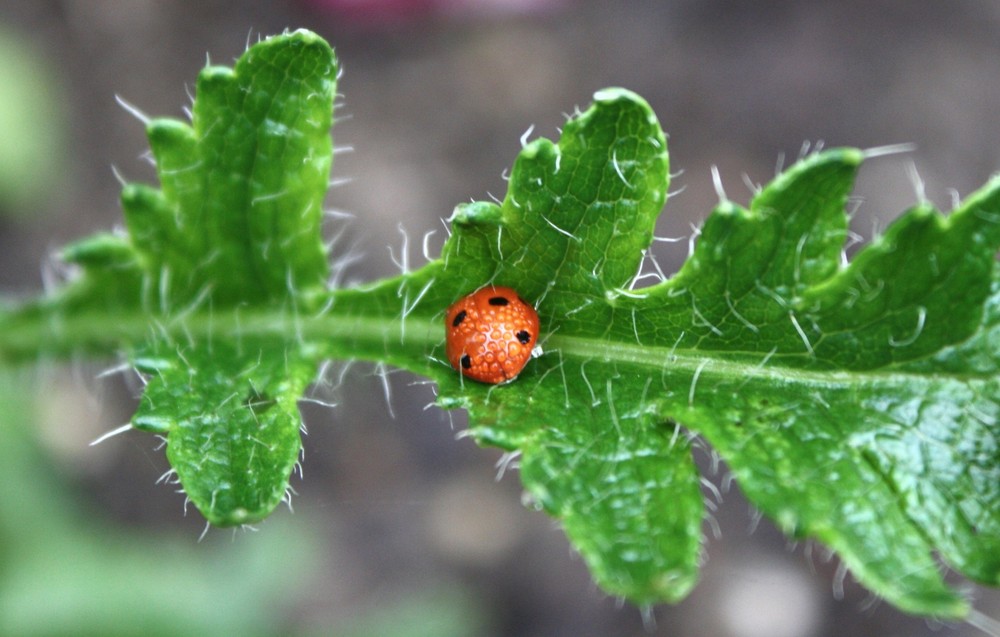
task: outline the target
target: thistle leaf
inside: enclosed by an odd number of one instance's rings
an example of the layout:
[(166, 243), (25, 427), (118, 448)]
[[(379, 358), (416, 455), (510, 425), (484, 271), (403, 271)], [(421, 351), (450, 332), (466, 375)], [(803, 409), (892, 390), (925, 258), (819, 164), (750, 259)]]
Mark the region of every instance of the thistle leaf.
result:
[[(299, 450), (296, 401), (322, 358), (363, 359), (404, 368), (437, 381), (441, 407), (469, 409), (471, 434), (480, 442), (520, 454), (521, 479), (535, 504), (558, 518), (604, 590), (642, 604), (682, 599), (695, 584), (702, 547), (703, 482), (690, 456), (693, 448), (708, 445), (724, 459), (749, 499), (793, 538), (816, 538), (834, 550), (863, 584), (905, 611), (948, 618), (967, 617), (970, 603), (943, 581), (938, 559), (978, 583), (1000, 585), (1000, 283), (995, 256), (1000, 245), (1000, 178), (994, 178), (947, 217), (921, 201), (846, 264), (841, 254), (847, 231), (845, 204), (865, 152), (844, 147), (806, 156), (762, 189), (746, 207), (723, 200), (707, 218), (690, 257), (674, 276), (648, 288), (634, 285), (669, 185), (666, 138), (646, 101), (624, 89), (601, 90), (588, 109), (568, 119), (559, 139), (528, 142), (515, 161), (504, 201), (457, 206), (441, 257), (414, 271), (353, 289), (322, 290), (327, 266), (319, 232), (319, 208), (329, 171), (329, 126), (336, 67), (331, 50), (315, 35), (297, 31), (253, 46), (231, 70), (208, 68), (199, 79), (193, 125), (154, 119), (148, 127), (162, 187), (126, 186), (123, 196), (129, 236), (101, 235), (71, 246), (65, 254), (84, 274), (60, 294), (0, 315), (0, 353), (6, 357), (124, 347), (150, 380), (134, 425), (167, 436), (169, 458), (193, 502), (216, 525), (260, 520), (281, 498)], [(488, 284), (509, 286), (538, 308), (544, 351), (510, 384), (489, 387), (465, 380), (445, 362), (443, 312), (457, 298)]]

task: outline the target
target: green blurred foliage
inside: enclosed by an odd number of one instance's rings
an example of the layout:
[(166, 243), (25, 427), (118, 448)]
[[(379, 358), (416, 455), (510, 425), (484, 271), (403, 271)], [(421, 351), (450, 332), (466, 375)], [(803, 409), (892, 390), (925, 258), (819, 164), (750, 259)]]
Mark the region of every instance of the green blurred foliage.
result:
[(0, 134), (4, 140), (0, 145), (0, 213), (28, 213), (40, 200), (50, 196), (52, 180), (51, 175), (61, 173), (65, 164), (66, 128), (64, 113), (60, 107), (61, 98), (58, 78), (40, 52), (19, 36), (0, 27), (0, 108)]
[(484, 621), (469, 597), (449, 590), (404, 591), (400, 598), (380, 608), (367, 610), (348, 620), (321, 610), (316, 619), (297, 616), (299, 605), (322, 575), (324, 544), (307, 516), (271, 520), (256, 534), (213, 533), (200, 542), (194, 535), (117, 527), (107, 519), (95, 519), (80, 502), (73, 502), (72, 489), (39, 443), (36, 408), (46, 384), (23, 374), (0, 374), (0, 635), (37, 636), (140, 635), (158, 637), (202, 635), (346, 635), (431, 635), (444, 637), (474, 634)]

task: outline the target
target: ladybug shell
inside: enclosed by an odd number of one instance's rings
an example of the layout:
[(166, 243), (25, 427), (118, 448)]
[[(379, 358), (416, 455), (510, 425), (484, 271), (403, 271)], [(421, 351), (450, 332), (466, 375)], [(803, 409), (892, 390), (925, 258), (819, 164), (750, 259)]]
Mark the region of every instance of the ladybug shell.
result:
[(532, 356), (539, 332), (539, 318), (534, 308), (520, 299), (512, 288), (487, 286), (461, 299), (448, 308), (446, 315), (446, 355), (451, 365), (465, 376), (484, 383), (497, 384), (514, 380)]

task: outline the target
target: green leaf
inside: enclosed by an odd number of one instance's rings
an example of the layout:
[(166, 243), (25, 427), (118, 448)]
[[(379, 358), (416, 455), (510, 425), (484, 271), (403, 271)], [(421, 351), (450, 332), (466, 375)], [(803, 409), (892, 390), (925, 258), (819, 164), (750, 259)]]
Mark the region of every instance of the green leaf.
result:
[(58, 293), (1, 318), (9, 352), (31, 352), (32, 343), (48, 341), (51, 349), (124, 345), (137, 369), (147, 375), (148, 383), (133, 426), (167, 436), (167, 455), (188, 497), (212, 524), (225, 525), (249, 523), (265, 518), (284, 497), (301, 448), (297, 402), (311, 378), (319, 357), (290, 330), (262, 339), (242, 335), (239, 320), (261, 312), (273, 317), (294, 316), (322, 299), (328, 266), (319, 226), (332, 157), (330, 132), (337, 66), (331, 48), (314, 33), (299, 31), (268, 39), (249, 48), (232, 69), (208, 66), (199, 74), (191, 124), (169, 119), (152, 119), (146, 126), (162, 188), (129, 183), (121, 195), (129, 235), (96, 235), (64, 249), (63, 259), (83, 269), (81, 275)]
[[(708, 445), (726, 461), (749, 499), (791, 536), (815, 538), (834, 549), (861, 582), (905, 611), (950, 618), (966, 616), (970, 603), (944, 583), (936, 558), (978, 582), (1000, 585), (1000, 391), (1000, 284), (995, 257), (1000, 241), (1000, 178), (995, 178), (947, 217), (921, 201), (846, 264), (841, 254), (847, 230), (845, 204), (865, 152), (838, 148), (804, 158), (760, 191), (747, 208), (723, 200), (706, 220), (692, 254), (677, 275), (647, 288), (634, 286), (669, 184), (666, 139), (648, 104), (626, 89), (601, 90), (588, 110), (569, 119), (557, 143), (542, 139), (527, 143), (515, 162), (504, 202), (457, 206), (441, 257), (412, 272), (355, 289), (320, 290), (326, 269), (317, 220), (329, 162), (329, 114), (336, 69), (331, 50), (314, 35), (298, 32), (253, 46), (232, 71), (207, 68), (199, 81), (193, 126), (155, 119), (148, 127), (163, 189), (129, 185), (122, 194), (130, 236), (89, 238), (66, 252), (85, 274), (62, 294), (14, 313), (0, 314), (0, 351), (6, 356), (125, 344), (150, 380), (135, 426), (167, 435), (169, 457), (194, 503), (215, 524), (235, 524), (261, 518), (279, 501), (298, 452), (296, 400), (322, 357), (372, 360), (409, 369), (438, 382), (440, 406), (468, 408), (475, 439), (519, 454), (523, 481), (534, 503), (558, 518), (604, 590), (642, 604), (682, 599), (695, 583), (702, 545), (703, 483), (691, 458), (692, 448)], [(508, 385), (486, 386), (465, 380), (444, 361), (444, 311), (455, 299), (488, 284), (512, 286), (539, 310), (545, 352)]]
[[(605, 589), (642, 603), (682, 598), (696, 581), (702, 512), (698, 478), (685, 437), (648, 409), (617, 406), (624, 394), (639, 404), (651, 387), (643, 378), (634, 384), (597, 359), (562, 366), (558, 350), (529, 367), (515, 384), (497, 389), (464, 382), (443, 360), (443, 311), (454, 299), (486, 284), (513, 285), (526, 300), (536, 303), (547, 331), (559, 333), (579, 315), (603, 307), (610, 317), (615, 306), (632, 293), (627, 288), (638, 267), (666, 195), (668, 171), (665, 136), (647, 103), (630, 91), (610, 89), (597, 93), (592, 107), (567, 122), (558, 145), (542, 138), (527, 145), (513, 166), (508, 195), (501, 205), (481, 202), (459, 206), (451, 218), (453, 232), (439, 259), (416, 271), (366, 290), (335, 291), (331, 313), (340, 312), (353, 325), (330, 331), (347, 338), (332, 342), (329, 355), (371, 356), (429, 375), (439, 382), (442, 406), (470, 409), (473, 434), (482, 442), (522, 452), (524, 483), (541, 507), (562, 519), (567, 531)], [(592, 327), (611, 326), (603, 316)], [(614, 344), (601, 335), (599, 348)]]
[[(905, 610), (952, 617), (964, 615), (968, 604), (944, 586), (931, 553), (937, 550), (947, 563), (971, 578), (996, 586), (1000, 577), (1000, 447), (995, 429), (998, 396), (995, 371), (969, 368), (947, 349), (992, 330), (993, 318), (982, 311), (996, 280), (994, 256), (1000, 239), (997, 224), (1000, 207), (1000, 180), (994, 180), (946, 219), (924, 203), (908, 212), (844, 269), (836, 267), (838, 255), (829, 249), (825, 257), (828, 275), (808, 287), (801, 284), (816, 238), (841, 228), (823, 220), (823, 206), (802, 195), (839, 182), (845, 196), (862, 155), (852, 151), (831, 151), (802, 163), (758, 196), (750, 213), (723, 205), (707, 223), (699, 249), (713, 239), (737, 237), (738, 225), (763, 227), (771, 213), (790, 219), (813, 214), (812, 232), (779, 237), (772, 254), (800, 251), (803, 260), (787, 262), (783, 273), (753, 268), (753, 287), (744, 285), (721, 305), (698, 293), (696, 282), (735, 270), (717, 262), (701, 276), (686, 279), (687, 267), (662, 289), (668, 294), (683, 284), (706, 326), (679, 342), (676, 356), (690, 355), (689, 396), (664, 407), (664, 414), (703, 434), (730, 464), (749, 498), (791, 534), (816, 537), (833, 547), (861, 581)], [(727, 351), (725, 343), (741, 332), (746, 343)], [(696, 338), (697, 348), (686, 353), (683, 345)], [(996, 341), (980, 354), (996, 355)], [(757, 267), (747, 258), (739, 271)]]
[[(608, 184), (617, 172), (616, 144), (589, 143), (602, 129), (601, 121), (623, 121), (619, 108), (598, 100), (592, 110), (567, 125), (559, 145), (585, 147), (606, 170), (570, 169), (586, 183), (570, 187), (588, 196), (566, 197), (556, 177), (566, 156), (543, 143), (527, 148), (512, 172), (510, 192), (499, 210), (477, 203), (461, 211), (438, 273), (434, 264), (393, 286), (405, 298), (432, 272), (436, 287), (451, 267), (488, 273), (480, 280), (512, 285), (539, 306), (547, 352), (508, 387), (484, 388), (441, 377), (442, 405), (469, 407), (472, 433), (482, 442), (521, 452), (524, 484), (542, 507), (559, 517), (604, 589), (641, 603), (682, 598), (695, 579), (702, 513), (698, 478), (689, 459), (688, 436), (703, 437), (729, 464), (749, 498), (792, 536), (818, 538), (836, 551), (861, 581), (905, 611), (962, 618), (969, 603), (944, 584), (933, 552), (972, 579), (996, 586), (1000, 580), (1000, 450), (998, 442), (995, 319), (995, 255), (1000, 239), (1000, 179), (994, 180), (946, 219), (924, 202), (910, 211), (844, 268), (840, 254), (846, 232), (845, 203), (864, 152), (842, 148), (805, 158), (757, 195), (749, 209), (724, 201), (706, 221), (693, 254), (677, 276), (641, 291), (627, 289), (642, 253), (618, 257), (614, 240), (589, 240), (589, 231), (618, 224), (623, 236), (647, 246), (652, 235), (640, 208), (594, 215), (609, 206), (592, 196), (595, 184)], [(535, 244), (517, 234), (522, 227), (544, 232), (546, 225), (554, 235)], [(621, 278), (603, 276), (609, 253), (624, 264)], [(517, 262), (524, 265), (523, 281), (507, 273)], [(518, 195), (543, 193), (524, 207)], [(628, 192), (636, 201), (648, 197), (640, 189)], [(533, 282), (559, 280), (548, 289)]]
[(136, 365), (152, 374), (132, 423), (137, 429), (167, 435), (167, 456), (188, 497), (212, 524), (227, 526), (251, 523), (264, 519), (286, 496), (288, 482), (300, 451), (298, 400), (315, 373), (312, 358), (298, 356), (281, 344), (276, 347), (265, 343), (243, 342), (236, 348), (224, 342), (191, 349), (173, 344), (163, 347), (163, 357), (148, 351), (141, 352)]
[(329, 135), (337, 66), (330, 47), (316, 35), (302, 31), (266, 40), (250, 48), (233, 68), (207, 67), (199, 75), (191, 125), (168, 119), (154, 119), (146, 126), (162, 189), (159, 193), (141, 185), (126, 186), (121, 199), (135, 246), (147, 261), (147, 270), (157, 277), (157, 289), (173, 303), (190, 301), (207, 290), (216, 306), (287, 298), (304, 289), (319, 288), (325, 281), (328, 260), (320, 237), (321, 207), (330, 172), (332, 143)]
[[(163, 190), (133, 184), (123, 190), (122, 201), (134, 246), (144, 267), (143, 305), (149, 307), (153, 289), (161, 312), (207, 301), (211, 310), (238, 304), (246, 308), (304, 304), (323, 284), (328, 271), (320, 233), (321, 206), (330, 171), (332, 107), (337, 69), (331, 48), (316, 35), (302, 31), (263, 41), (247, 50), (233, 69), (208, 66), (199, 76), (191, 126), (174, 120), (155, 119), (146, 126)], [(133, 423), (136, 428), (167, 434), (167, 456), (188, 497), (211, 523), (224, 526), (251, 523), (265, 518), (286, 496), (288, 481), (301, 449), (297, 403), (313, 374), (316, 360), (281, 340), (240, 339), (235, 343), (211, 336), (186, 347), (170, 339), (139, 348), (135, 358), (140, 368), (152, 366), (152, 375)]]

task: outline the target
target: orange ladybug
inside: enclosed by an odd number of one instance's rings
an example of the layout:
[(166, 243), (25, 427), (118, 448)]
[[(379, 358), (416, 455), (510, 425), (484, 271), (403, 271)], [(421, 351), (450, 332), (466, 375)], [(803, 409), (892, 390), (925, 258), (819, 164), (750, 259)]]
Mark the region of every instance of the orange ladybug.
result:
[(446, 314), (446, 355), (451, 365), (465, 376), (484, 383), (497, 384), (509, 382), (517, 376), (532, 357), (541, 353), (535, 350), (540, 325), (537, 313), (531, 305), (523, 301), (512, 288), (487, 286), (464, 297), (449, 307)]

